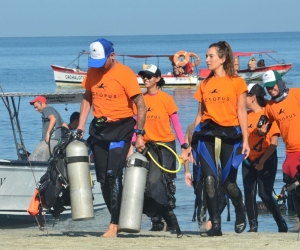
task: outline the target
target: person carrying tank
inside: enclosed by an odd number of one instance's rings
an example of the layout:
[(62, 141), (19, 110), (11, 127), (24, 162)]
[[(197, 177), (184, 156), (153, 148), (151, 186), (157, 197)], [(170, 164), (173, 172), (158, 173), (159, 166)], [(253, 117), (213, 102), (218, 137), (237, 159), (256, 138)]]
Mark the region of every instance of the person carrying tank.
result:
[(250, 229), (248, 232), (257, 232), (258, 228), (258, 208), (256, 204), (257, 186), (258, 184), (258, 193), (266, 207), (272, 214), (277, 224), (279, 232), (287, 232), (288, 229), (285, 221), (280, 212), (278, 204), (272, 194), (275, 178), (276, 177), (278, 160), (277, 153), (278, 138), (280, 134), (279, 128), (274, 121), (269, 131), (264, 138), (257, 135), (257, 131), (256, 124), (261, 123), (260, 118), (264, 113), (266, 104), (268, 100), (263, 99), (266, 94), (263, 87), (257, 84), (252, 83), (248, 85), (247, 103), (248, 113), (248, 131), (249, 145), (251, 150), (248, 158), (243, 161), (242, 168), (244, 191), (245, 203)]
[(88, 63), (89, 68), (87, 74), (81, 85), (86, 89), (81, 105), (78, 129), (84, 130), (86, 121), (92, 105), (94, 118), (90, 124), (89, 133), (91, 137), (91, 148), (93, 152), (97, 179), (100, 183), (104, 200), (111, 215), (110, 225), (103, 237), (117, 237), (118, 224), (119, 218), (122, 189), (122, 183), (123, 169), (136, 122), (133, 117), (133, 101), (136, 105), (138, 115), (136, 135), (136, 149), (141, 152), (144, 148), (144, 143), (142, 137), (145, 120), (146, 108), (141, 91), (136, 77), (133, 71), (119, 62), (115, 60), (115, 55), (113, 45), (109, 40), (102, 38), (91, 43), (90, 48), (90, 55)]
[(236, 76), (234, 68), (234, 57), (229, 44), (225, 41), (221, 41), (210, 45), (206, 55), (206, 59), (207, 67), (211, 72), (207, 79), (203, 80), (198, 87), (194, 95), (195, 99), (199, 102), (198, 111), (195, 121), (195, 129), (192, 139), (192, 146), (195, 163), (200, 166), (204, 177), (208, 212), (212, 221), (212, 228), (206, 232), (201, 234), (201, 236), (222, 236), (221, 225), (221, 218), (219, 209), (218, 188), (219, 175), (217, 162), (219, 159), (215, 159), (215, 153), (216, 149), (220, 150), (220, 161), (222, 176), (222, 182), (235, 208), (236, 217), (235, 228), (235, 233), (242, 233), (246, 226), (245, 208), (241, 191), (237, 185), (236, 181), (238, 168), (243, 159), (248, 157), (250, 150), (248, 143), (246, 101), (247, 87), (246, 82), (240, 77)]
[(298, 218), (300, 219), (300, 165), (300, 135), (299, 131), (300, 117), (300, 88), (288, 88), (279, 73), (274, 70), (268, 70), (263, 74), (262, 79), (263, 83), (272, 99), (267, 104), (264, 112), (268, 120), (261, 128), (257, 128), (259, 134), (263, 136), (267, 134), (269, 125), (275, 122), (279, 128), (286, 150), (286, 157), (282, 166), (283, 180), (286, 184), (287, 191), (292, 194), (294, 205)]
[[(161, 71), (155, 65), (151, 64), (146, 68), (138, 73), (141, 77), (147, 90), (143, 95), (147, 109), (145, 128), (145, 132), (143, 138), (150, 153), (157, 156), (159, 162), (165, 169), (174, 171), (176, 168), (176, 158), (169, 149), (162, 146), (157, 146), (156, 141), (166, 145), (176, 152), (175, 141), (176, 138), (172, 131), (171, 123), (172, 124), (181, 146), (181, 154), (180, 156), (183, 161), (187, 160), (190, 149), (189, 145), (184, 142), (184, 137), (178, 115), (178, 109), (173, 97), (161, 90), (165, 82), (161, 75)], [(174, 181), (176, 174), (163, 171), (150, 160), (150, 168), (146, 190), (146, 197), (144, 207), (144, 213), (151, 217), (152, 226), (151, 230), (156, 231), (162, 231), (164, 227), (162, 220), (163, 217), (167, 225), (167, 230), (171, 230), (175, 229), (174, 220), (175, 197), (174, 197), (176, 188)], [(157, 209), (155, 204), (160, 204)], [(165, 179), (167, 185), (163, 184)], [(167, 199), (163, 198), (165, 195)]]

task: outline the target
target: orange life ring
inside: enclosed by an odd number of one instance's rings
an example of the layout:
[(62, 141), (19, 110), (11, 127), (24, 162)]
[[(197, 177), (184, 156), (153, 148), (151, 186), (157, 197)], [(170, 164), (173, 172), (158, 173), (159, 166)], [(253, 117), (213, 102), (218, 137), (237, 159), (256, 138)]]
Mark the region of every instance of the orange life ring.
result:
[[(184, 51), (179, 51), (176, 53), (175, 54), (173, 58), (173, 61), (176, 66), (181, 66), (181, 67), (186, 65), (189, 61), (190, 57), (188, 52)], [(184, 57), (184, 60), (182, 61), (179, 60), (180, 57)]]
[(195, 58), (195, 62), (193, 63), (192, 64), (193, 67), (198, 66), (200, 63), (200, 58), (196, 53), (190, 52), (189, 53), (190, 58), (193, 57)]

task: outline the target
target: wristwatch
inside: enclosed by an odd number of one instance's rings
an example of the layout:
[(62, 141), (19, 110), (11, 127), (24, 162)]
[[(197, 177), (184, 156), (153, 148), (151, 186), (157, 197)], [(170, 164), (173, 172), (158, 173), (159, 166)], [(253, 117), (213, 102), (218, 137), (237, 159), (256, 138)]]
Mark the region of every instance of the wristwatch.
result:
[(136, 135), (142, 135), (142, 137), (145, 133), (145, 131), (143, 130), (138, 129), (134, 129), (134, 133), (136, 133)]
[(189, 148), (189, 144), (187, 143), (183, 143), (181, 146), (182, 149), (188, 149)]

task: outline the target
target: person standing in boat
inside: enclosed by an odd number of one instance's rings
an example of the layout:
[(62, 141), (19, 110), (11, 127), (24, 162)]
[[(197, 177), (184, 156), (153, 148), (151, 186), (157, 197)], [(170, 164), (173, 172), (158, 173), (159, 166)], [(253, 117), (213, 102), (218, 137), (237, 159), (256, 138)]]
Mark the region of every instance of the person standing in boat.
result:
[[(184, 140), (184, 136), (179, 119), (177, 106), (172, 96), (164, 92), (161, 88), (164, 86), (165, 82), (161, 75), (161, 70), (151, 63), (147, 68), (138, 73), (141, 77), (147, 90), (143, 95), (147, 109), (147, 112), (145, 126), (145, 134), (143, 138), (145, 143), (152, 141), (153, 142), (159, 142), (171, 147), (175, 152), (176, 150), (175, 141), (176, 137), (172, 130), (171, 124), (174, 129), (181, 147), (181, 158), (185, 161), (187, 160), (190, 149), (189, 145)], [(162, 219), (163, 218), (167, 225), (166, 230), (174, 230), (176, 226), (173, 220), (173, 208), (169, 206), (162, 206), (159, 212), (151, 217), (152, 226), (151, 231), (159, 231), (163, 230), (164, 226)], [(176, 159), (170, 150), (164, 147), (159, 147), (162, 158), (162, 164), (166, 169), (175, 171), (176, 167)], [(176, 178), (176, 174), (164, 172), (171, 181), (175, 187), (174, 179)], [(155, 195), (160, 196), (161, 195), (156, 189), (152, 192), (155, 193), (152, 198), (155, 200)], [(160, 171), (157, 166), (153, 166)], [(133, 142), (135, 139), (133, 136)], [(175, 194), (175, 189), (174, 192), (173, 197)]]
[[(33, 105), (36, 110), (42, 114), (42, 123), (43, 127), (42, 134), (42, 139), (38, 145), (30, 155), (28, 159), (31, 161), (48, 161), (50, 157), (49, 145), (50, 143), (50, 148), (51, 152), (57, 144), (61, 138), (62, 134), (61, 133), (61, 129), (55, 129), (61, 126), (68, 128), (67, 124), (64, 121), (60, 115), (57, 110), (52, 107), (48, 106), (46, 98), (43, 96), (37, 96), (34, 100), (30, 101), (30, 104)], [(50, 137), (51, 134), (51, 139)]]
[[(218, 190), (218, 163), (220, 157), (220, 163), (222, 175), (222, 181), (227, 193), (235, 208), (236, 217), (235, 226), (235, 232), (242, 233), (246, 226), (245, 208), (241, 191), (237, 185), (236, 181), (238, 168), (243, 159), (248, 157), (250, 150), (248, 143), (246, 101), (247, 87), (246, 82), (235, 74), (234, 65), (234, 57), (230, 46), (226, 41), (221, 41), (210, 45), (206, 55), (206, 61), (208, 68), (211, 72), (207, 78), (201, 82), (194, 95), (195, 99), (199, 101), (198, 111), (195, 121), (195, 130), (193, 134), (192, 141), (193, 154), (195, 161), (201, 168), (205, 184), (207, 208), (212, 222), (212, 228), (206, 232), (201, 234), (201, 236), (221, 236), (221, 218), (219, 209)], [(216, 152), (221, 152), (219, 158)]]
[[(122, 189), (122, 183), (123, 169), (134, 131), (136, 134), (136, 147), (139, 152), (145, 148), (143, 139), (146, 108), (141, 91), (136, 77), (133, 71), (126, 66), (115, 60), (115, 55), (113, 45), (109, 40), (102, 38), (91, 43), (90, 48), (90, 55), (88, 63), (89, 68), (87, 74), (82, 83), (82, 85), (86, 90), (84, 97), (81, 104), (79, 124), (77, 129), (84, 131), (87, 118), (91, 108), (93, 105), (93, 114), (94, 118), (91, 123), (89, 129), (89, 133), (91, 137), (91, 148), (93, 152), (97, 179), (101, 186), (103, 196), (106, 204), (111, 215), (110, 225), (103, 237), (117, 237), (118, 224), (119, 218)], [(134, 128), (136, 122), (133, 116), (133, 101), (137, 107), (138, 118), (136, 131)]]
[(275, 122), (279, 128), (286, 150), (286, 157), (282, 166), (283, 180), (286, 184), (287, 190), (292, 194), (294, 205), (298, 217), (300, 220), (300, 184), (299, 186), (300, 178), (300, 138), (299, 128), (300, 120), (300, 88), (288, 88), (279, 73), (274, 70), (268, 70), (263, 74), (262, 79), (263, 82), (271, 99), (266, 106), (265, 110), (265, 114), (268, 118), (268, 122), (264, 124), (261, 128), (257, 128), (260, 135), (263, 136), (268, 133), (268, 126), (274, 122)]
[(272, 197), (273, 188), (277, 170), (278, 159), (277, 154), (278, 137), (281, 135), (277, 124), (273, 122), (270, 130), (265, 137), (260, 137), (257, 132), (256, 124), (258, 124), (260, 118), (264, 113), (264, 108), (268, 100), (263, 99), (266, 93), (263, 87), (257, 84), (252, 83), (248, 85), (247, 103), (248, 113), (248, 131), (249, 145), (251, 150), (248, 159), (244, 160), (242, 164), (243, 183), (244, 187), (245, 204), (250, 228), (249, 232), (257, 232), (258, 228), (258, 209), (256, 204), (257, 186), (258, 184), (258, 192), (259, 196), (262, 200), (267, 208), (272, 214), (277, 224), (279, 232), (287, 232), (288, 229), (285, 221), (281, 214), (277, 201)]

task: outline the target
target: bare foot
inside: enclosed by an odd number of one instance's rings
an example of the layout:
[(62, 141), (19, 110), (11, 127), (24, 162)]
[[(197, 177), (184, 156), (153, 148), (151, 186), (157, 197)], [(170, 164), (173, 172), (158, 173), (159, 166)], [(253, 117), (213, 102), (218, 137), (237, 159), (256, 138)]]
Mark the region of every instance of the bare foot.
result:
[(205, 228), (207, 231), (211, 229), (212, 225), (211, 221), (209, 220), (208, 220), (205, 226)]
[(111, 238), (116, 238), (117, 236), (118, 225), (116, 224), (110, 224), (108, 230), (100, 237)]

